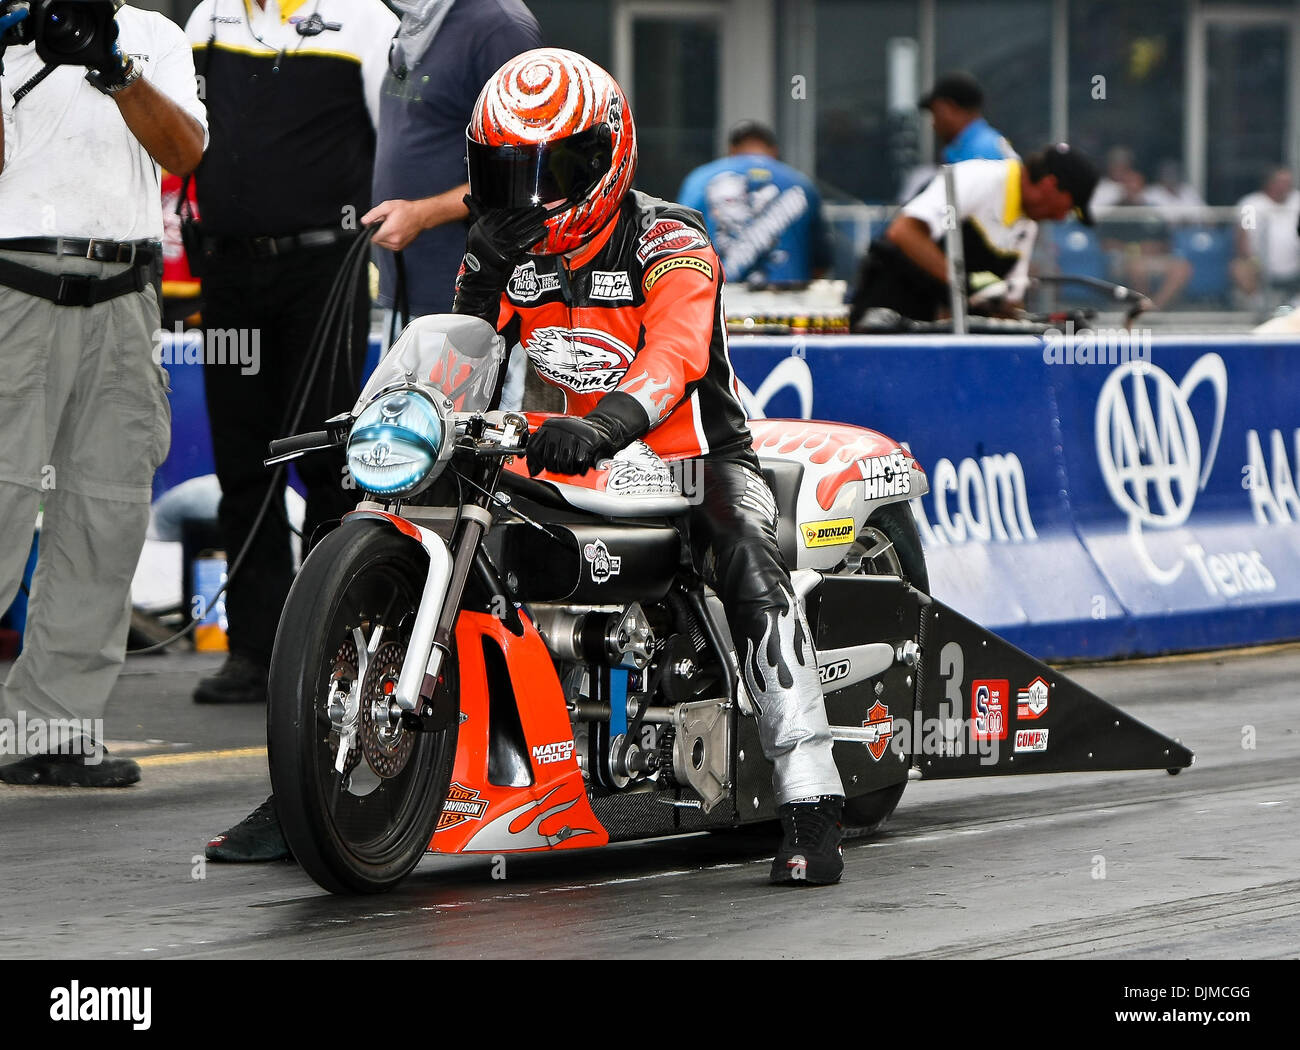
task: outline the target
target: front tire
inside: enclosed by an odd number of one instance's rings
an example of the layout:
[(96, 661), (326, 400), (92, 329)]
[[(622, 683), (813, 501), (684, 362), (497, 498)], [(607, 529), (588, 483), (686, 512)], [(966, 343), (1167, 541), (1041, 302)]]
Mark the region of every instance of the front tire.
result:
[[(330, 534), (313, 549), (292, 585), (278, 629), (269, 675), (268, 752), (277, 813), (288, 845), (301, 866), (320, 886), (334, 893), (376, 893), (391, 889), (417, 865), (428, 845), (449, 788), (459, 723), (453, 715), (449, 728), (433, 732), (388, 727), (373, 715), (400, 671), (427, 568), (427, 556), (415, 542), (375, 519), (352, 519)], [(455, 653), (446, 658), (437, 688), (457, 692)], [(351, 742), (342, 754), (343, 774), (336, 769), (343, 739)]]

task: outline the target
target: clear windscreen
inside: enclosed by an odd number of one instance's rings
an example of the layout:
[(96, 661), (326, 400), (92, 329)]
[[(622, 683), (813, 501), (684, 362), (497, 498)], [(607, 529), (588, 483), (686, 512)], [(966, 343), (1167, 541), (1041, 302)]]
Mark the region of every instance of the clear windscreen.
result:
[(455, 412), (475, 412), (489, 410), (505, 354), (505, 342), (488, 323), (477, 317), (452, 314), (433, 314), (414, 319), (380, 361), (358, 400), (354, 415), (380, 390), (395, 383), (416, 381), (452, 400)]

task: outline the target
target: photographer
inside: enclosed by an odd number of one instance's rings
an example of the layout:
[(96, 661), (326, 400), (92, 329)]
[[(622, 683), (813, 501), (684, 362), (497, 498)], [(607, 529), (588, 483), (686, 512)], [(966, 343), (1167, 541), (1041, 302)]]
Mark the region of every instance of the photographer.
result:
[[(45, 746), (0, 770), (3, 782), (102, 787), (134, 783), (141, 774), (134, 761), (105, 757), (98, 726), (123, 660), (130, 613), (130, 586), (146, 531), (153, 474), (171, 443), (166, 374), (152, 357), (159, 318), (160, 239), (163, 229), (158, 168), (184, 173), (197, 166), (206, 143), (206, 114), (197, 96), (191, 52), (180, 28), (159, 14), (92, 0), (0, 1), (0, 105), (3, 109), (0, 221), (0, 359), (0, 607), (8, 606), (18, 589), (39, 510), (43, 517), (24, 648), (3, 688), (3, 715), (23, 725), (40, 721), (51, 728)], [(52, 47), (88, 42), (89, 46), (48, 63)]]

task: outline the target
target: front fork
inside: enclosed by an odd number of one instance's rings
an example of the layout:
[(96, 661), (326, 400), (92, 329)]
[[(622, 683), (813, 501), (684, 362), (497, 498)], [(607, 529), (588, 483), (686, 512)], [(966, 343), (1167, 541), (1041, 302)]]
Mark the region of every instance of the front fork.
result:
[(429, 708), (444, 661), (450, 650), (450, 643), (466, 581), (491, 520), (490, 514), (481, 508), (469, 504), (460, 510), (462, 520), (454, 554), (436, 528), (424, 526), (413, 520), (422, 508), (411, 508), (411, 518), (372, 508), (356, 510), (347, 517), (372, 518), (386, 521), (401, 533), (419, 543), (429, 557), (429, 567), (393, 699), (401, 713), (417, 717), (433, 714)]

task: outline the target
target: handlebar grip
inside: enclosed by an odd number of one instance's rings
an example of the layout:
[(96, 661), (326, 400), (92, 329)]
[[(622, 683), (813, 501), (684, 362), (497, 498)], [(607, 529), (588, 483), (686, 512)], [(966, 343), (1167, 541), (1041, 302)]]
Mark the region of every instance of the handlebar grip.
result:
[(284, 438), (274, 439), (268, 445), (271, 458), (291, 453), (326, 447), (334, 443), (329, 431), (316, 431)]

